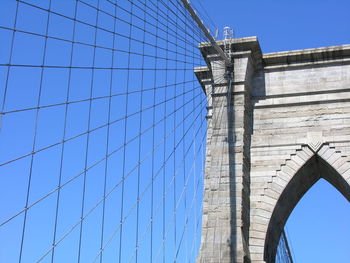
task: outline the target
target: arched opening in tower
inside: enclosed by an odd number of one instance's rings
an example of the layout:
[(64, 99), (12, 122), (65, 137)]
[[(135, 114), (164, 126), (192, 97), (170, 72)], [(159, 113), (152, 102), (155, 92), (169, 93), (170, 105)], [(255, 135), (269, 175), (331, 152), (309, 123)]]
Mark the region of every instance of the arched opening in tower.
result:
[[(294, 262), (346, 262), (350, 257), (349, 245), (350, 243), (350, 204), (338, 190), (321, 177), (305, 194), (293, 210), (286, 223), (285, 227), (289, 242), (289, 246), (293, 256)], [(279, 262), (276, 257), (276, 262)]]
[[(286, 225), (289, 226), (299, 213), (299, 223), (292, 228), (298, 228), (297, 232), (293, 230), (292, 236), (308, 244), (307, 246), (292, 241), (293, 247), (304, 246), (302, 249), (307, 251), (310, 255), (313, 251), (317, 251), (319, 257), (321, 254), (322, 260), (326, 258), (326, 254), (330, 255), (331, 261), (308, 260), (307, 258), (299, 258), (299, 253), (294, 262), (342, 262), (340, 261), (334, 261), (335, 255), (340, 256), (339, 251), (341, 249), (343, 240), (349, 240), (350, 238), (343, 235), (339, 235), (335, 232), (337, 227), (350, 232), (350, 225), (348, 224), (341, 226), (341, 222), (350, 222), (350, 187), (348, 183), (331, 165), (316, 154), (306, 162), (296, 173), (285, 188), (279, 198), (270, 220), (266, 237), (264, 256), (265, 261), (269, 263), (280, 263), (277, 253), (278, 247), (283, 236), (282, 233)], [(321, 205), (316, 205), (304, 212), (300, 210), (310, 198)], [(337, 235), (339, 240), (327, 240)], [(316, 227), (318, 232), (307, 233)], [(322, 249), (322, 242), (325, 247)], [(310, 218), (308, 212), (312, 214)], [(315, 242), (310, 241), (314, 238)], [(333, 201), (335, 197), (337, 202)], [(349, 253), (348, 250), (343, 253)], [(296, 235), (299, 231), (300, 235)], [(320, 214), (324, 215), (321, 218)], [(326, 234), (328, 231), (330, 235)], [(290, 221), (287, 221), (290, 217)]]

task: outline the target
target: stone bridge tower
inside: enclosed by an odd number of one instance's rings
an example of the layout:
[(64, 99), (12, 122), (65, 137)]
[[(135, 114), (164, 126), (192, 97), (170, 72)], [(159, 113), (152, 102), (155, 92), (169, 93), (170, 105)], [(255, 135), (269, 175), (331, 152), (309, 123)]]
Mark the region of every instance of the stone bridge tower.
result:
[(200, 48), (208, 67), (195, 68), (195, 72), (208, 98), (208, 127), (201, 249), (198, 258), (198, 262), (213, 263), (241, 263), (245, 262), (264, 263), (274, 263), (277, 246), (281, 232), (289, 215), (297, 203), (309, 188), (320, 178), (326, 179), (350, 201), (350, 45), (266, 54), (262, 54), (256, 37), (251, 37), (218, 42), (222, 46), (229, 44), (231, 59), (234, 65), (233, 81), (228, 82), (225, 75), (225, 65), (209, 43), (201, 43)]

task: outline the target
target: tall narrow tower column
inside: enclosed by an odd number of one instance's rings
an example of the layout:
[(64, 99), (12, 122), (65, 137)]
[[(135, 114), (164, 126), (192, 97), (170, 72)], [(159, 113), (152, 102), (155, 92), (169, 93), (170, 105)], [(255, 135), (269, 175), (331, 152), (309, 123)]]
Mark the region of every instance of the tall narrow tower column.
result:
[(195, 68), (195, 72), (208, 98), (208, 125), (204, 190), (202, 232), (201, 247), (197, 262), (205, 262), (236, 263), (250, 262), (249, 241), (249, 226), (250, 210), (249, 206), (250, 182), (250, 145), (252, 130), (252, 112), (250, 98), (251, 83), (253, 72), (261, 66), (261, 50), (255, 37), (239, 39), (234, 39), (217, 42), (222, 48), (229, 41), (230, 55), (234, 70), (233, 77), (229, 81), (226, 75), (225, 63), (215, 52), (214, 48), (208, 42), (199, 45), (208, 67)]

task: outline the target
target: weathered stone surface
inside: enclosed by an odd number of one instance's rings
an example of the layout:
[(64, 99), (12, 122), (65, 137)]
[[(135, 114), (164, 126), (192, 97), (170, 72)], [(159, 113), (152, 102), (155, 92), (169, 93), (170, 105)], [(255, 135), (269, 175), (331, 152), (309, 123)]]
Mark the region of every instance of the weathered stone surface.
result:
[[(208, 66), (194, 69), (208, 99), (208, 125), (201, 247), (197, 262), (264, 263), (273, 263), (277, 244), (282, 229), (290, 213), (305, 192), (321, 177), (327, 179), (350, 201), (350, 45), (266, 54), (262, 54), (257, 39), (253, 37), (228, 40), (231, 47), (231, 56), (234, 66), (233, 80), (229, 89), (229, 82), (225, 77), (225, 66), (209, 43), (201, 43), (200, 47)], [(224, 41), (219, 41), (219, 45), (224, 45)]]

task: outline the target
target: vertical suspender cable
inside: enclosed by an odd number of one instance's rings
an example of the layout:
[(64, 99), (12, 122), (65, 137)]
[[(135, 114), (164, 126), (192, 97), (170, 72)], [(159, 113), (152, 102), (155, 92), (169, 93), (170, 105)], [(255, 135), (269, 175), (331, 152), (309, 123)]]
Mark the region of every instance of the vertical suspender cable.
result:
[[(123, 230), (123, 226), (124, 220), (123, 222), (124, 213), (125, 183), (126, 161), (126, 148), (128, 120), (126, 119), (125, 118), (124, 129), (124, 143), (123, 154), (122, 175), (122, 179), (121, 200), (120, 223), (119, 247), (119, 251), (118, 262), (121, 263), (122, 261), (122, 248)], [(131, 1), (131, 10), (129, 28), (128, 51), (128, 68), (130, 68), (131, 62), (131, 39), (132, 33), (133, 15), (133, 4)], [(129, 94), (130, 74), (130, 70), (127, 70), (127, 76), (125, 106), (125, 114), (128, 115)]]
[[(76, 32), (76, 21), (73, 22), (72, 37), (72, 41), (70, 47), (70, 51), (69, 64), (70, 68), (68, 70), (68, 75), (67, 90), (65, 100), (64, 123), (61, 148), (60, 155), (60, 166), (59, 171), (58, 188), (56, 200), (55, 218), (54, 225), (53, 238), (52, 245), (51, 262), (54, 262), (55, 254), (55, 246), (57, 235), (57, 231), (59, 212), (59, 208), (61, 193), (61, 188), (63, 172), (63, 167), (65, 147), (65, 143), (67, 128), (68, 110), (70, 91), (71, 86), (72, 70), (73, 58), (75, 45), (74, 44)], [(74, 19), (76, 20), (78, 8), (78, 1), (76, 1), (74, 11)]]
[[(107, 120), (109, 125), (107, 126), (106, 139), (105, 163), (104, 172), (104, 178), (103, 195), (102, 216), (101, 232), (100, 247), (100, 263), (104, 262), (103, 261), (103, 253), (105, 224), (106, 204), (106, 199), (105, 201), (107, 190), (108, 168), (109, 160), (108, 156), (109, 152), (110, 140), (110, 132), (111, 134), (110, 127), (112, 107), (112, 93), (114, 81), (114, 70), (112, 69), (110, 70), (109, 87), (108, 112)], [(113, 22), (113, 32), (112, 47), (113, 49), (111, 55), (112, 56), (111, 61), (111, 68), (114, 68), (115, 61), (115, 57), (116, 33), (116, 19)], [(117, 17), (117, 5), (114, 5), (114, 16)]]
[[(137, 171), (137, 195), (136, 222), (136, 231), (135, 254), (135, 262), (137, 263), (138, 262), (139, 246), (139, 228), (140, 206), (140, 188), (141, 166), (141, 162), (142, 140), (142, 130), (143, 116), (143, 112), (141, 112), (139, 118), (139, 124), (138, 131), (139, 135), (138, 144), (138, 163), (139, 165)], [(144, 76), (144, 71), (141, 72), (141, 77), (140, 82), (141, 88), (140, 99), (139, 103), (141, 110), (143, 107), (143, 98)], [(145, 42), (146, 32), (146, 22), (147, 1), (145, 7), (146, 10), (143, 11), (144, 16), (143, 19), (144, 19), (143, 24), (143, 32), (142, 41)], [(145, 61), (145, 57), (143, 56), (142, 55), (141, 67), (144, 68)], [(145, 46), (143, 43), (142, 47), (142, 54), (146, 53), (145, 52)]]
[[(88, 162), (90, 143), (90, 132), (86, 136), (85, 162), (84, 167), (83, 183), (82, 190), (81, 214), (80, 219), (81, 217), (79, 234), (78, 257), (78, 263), (81, 261), (81, 252), (82, 248), (84, 224), (84, 219), (86, 193), (87, 175)], [(100, 0), (97, 0), (97, 5), (95, 25), (94, 35), (93, 62), (92, 60), (91, 76), (89, 100), (88, 121), (88, 130), (90, 130), (91, 126), (92, 105), (92, 101), (91, 99), (93, 95), (95, 68), (96, 57), (97, 31), (98, 24), (99, 18), (99, 10)]]
[[(151, 182), (151, 223), (150, 230), (151, 234), (150, 241), (150, 262), (153, 262), (153, 241), (154, 229), (153, 231), (154, 225), (154, 183), (155, 177), (154, 179), (155, 161), (155, 154), (153, 154), (152, 157), (151, 171), (152, 175)], [(155, 145), (155, 117), (156, 109), (154, 106), (156, 103), (156, 89), (154, 89), (153, 92), (153, 101), (152, 122), (152, 149), (154, 149)], [(156, 37), (155, 42), (156, 46), (158, 43), (158, 28), (159, 12), (158, 3), (157, 1), (156, 12), (156, 26), (155, 33)], [(155, 88), (156, 84), (157, 75), (158, 69), (157, 71), (158, 60), (155, 58), (154, 61), (154, 68), (153, 85)], [(158, 53), (158, 49), (155, 49), (155, 57), (156, 57), (157, 57)]]
[(3, 96), (1, 109), (0, 122), (0, 131), (2, 127), (2, 122), (3, 112), (5, 111), (5, 107), (8, 89), (10, 73), (11, 66), (15, 40), (16, 35), (16, 31), (18, 20), (19, 2), (17, 1), (13, 28), (11, 39), (11, 42), (8, 67), (7, 68), (6, 79)]
[[(174, 133), (173, 140), (173, 150), (175, 151), (173, 157), (173, 174), (174, 178), (173, 189), (173, 209), (172, 214), (173, 212), (174, 227), (173, 232), (174, 230), (174, 235), (173, 239), (174, 245), (173, 249), (176, 251), (177, 243), (177, 223), (176, 225), (177, 220), (176, 201), (177, 182), (176, 173), (176, 133)], [(178, 63), (177, 61), (178, 55), (176, 52), (175, 57), (175, 69), (176, 69), (174, 73), (175, 82), (177, 83), (177, 75)], [(175, 14), (176, 12), (176, 17), (175, 21), (176, 25), (176, 35), (177, 37), (178, 29), (177, 31), (178, 25), (178, 9), (176, 9)], [(176, 127), (176, 120), (177, 114), (175, 114), (173, 120), (173, 126)], [(176, 51), (178, 50), (177, 47), (177, 43), (178, 39), (176, 36), (175, 43), (176, 47)], [(175, 85), (174, 90), (174, 96), (176, 96), (177, 88)], [(174, 108), (176, 108), (176, 100), (174, 100)], [(186, 52), (186, 47), (184, 50), (185, 54)]]
[[(33, 153), (35, 150), (37, 141), (37, 137), (39, 117), (39, 108), (41, 101), (42, 90), (43, 82), (44, 71), (45, 67), (44, 67), (46, 60), (48, 34), (50, 22), (50, 12), (49, 12), (47, 12), (45, 33), (44, 48), (42, 60), (42, 67), (40, 73), (40, 80), (38, 96), (37, 101), (37, 107), (34, 124), (34, 131), (32, 147), (32, 152), (30, 162), (30, 168), (27, 185), (26, 200), (25, 207), (28, 207), (30, 195), (33, 172), (34, 155)], [(23, 262), (22, 261), (24, 243), (25, 235), (27, 220), (28, 210), (25, 210), (24, 217), (22, 229), (22, 233), (20, 249), (19, 256), (19, 263)], [(51, 7), (51, 0), (49, 2), (49, 11), (50, 11)]]

